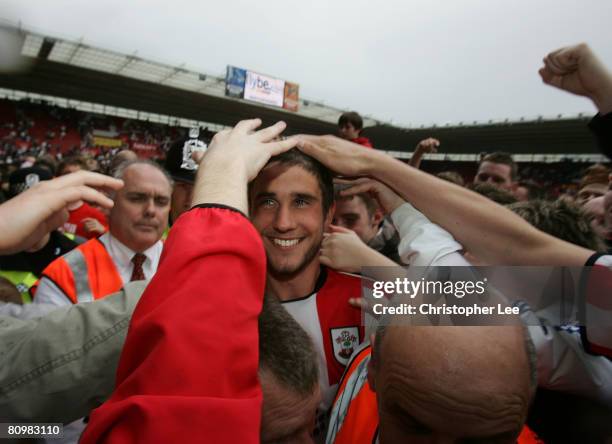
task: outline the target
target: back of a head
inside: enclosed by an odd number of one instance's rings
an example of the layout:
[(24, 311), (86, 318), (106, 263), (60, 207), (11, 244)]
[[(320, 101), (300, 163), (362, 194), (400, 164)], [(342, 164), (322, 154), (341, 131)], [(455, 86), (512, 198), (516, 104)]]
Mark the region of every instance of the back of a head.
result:
[(266, 296), (259, 319), (259, 343), (260, 371), (268, 371), (281, 385), (302, 395), (308, 395), (312, 393), (318, 383), (317, 355), (311, 340), (308, 335), (283, 307), (279, 301)]
[[(479, 442), (513, 443), (521, 432), (536, 385), (536, 357), (529, 335), (522, 326), (479, 326), (475, 327), (390, 325), (378, 328), (372, 364), (375, 375), (375, 387), (379, 404), (381, 437), (386, 436), (381, 442), (406, 442), (417, 429), (420, 436), (452, 438), (451, 442), (473, 439)], [(403, 418), (411, 418), (405, 429), (392, 426)]]
[(133, 161), (138, 159), (138, 155), (133, 151), (125, 149), (127, 150), (122, 150), (117, 153), (112, 159), (109, 166), (109, 174), (113, 175), (118, 166), (124, 162), (129, 161)]
[(506, 205), (514, 203), (517, 201), (516, 197), (508, 191), (502, 188), (496, 186), (489, 183), (474, 183), (469, 186), (469, 188), (477, 193), (482, 195), (495, 202), (501, 205)]
[(259, 375), (263, 397), (263, 403), (260, 436), (260, 442), (312, 442), (312, 435), (318, 406), (321, 400), (319, 386), (318, 358), (309, 336), (282, 306), (278, 300), (265, 297), (262, 311), (259, 317)]
[(596, 251), (604, 251), (604, 247), (601, 240), (593, 230), (588, 216), (580, 206), (571, 202), (564, 200), (551, 201), (539, 200), (530, 200), (532, 201), (513, 203), (507, 207), (520, 216), (532, 225), (538, 229), (553, 236), (571, 243)]
[(291, 166), (298, 166), (309, 172), (316, 178), (322, 193), (322, 205), (324, 213), (327, 214), (333, 203), (334, 199), (334, 193), (333, 176), (330, 170), (314, 158), (303, 153), (297, 149), (293, 148), (279, 155), (273, 157), (269, 160), (268, 165), (277, 163), (282, 165)]
[(51, 180), (53, 177), (50, 171), (46, 168), (38, 166), (33, 166), (31, 167), (19, 169), (11, 173), (8, 180), (9, 184), (9, 197), (13, 197), (22, 192), (32, 187), (42, 181)]
[(59, 176), (73, 172), (77, 170), (87, 170), (87, 166), (84, 159), (80, 156), (72, 156), (66, 158), (60, 162), (57, 168), (57, 175)]
[(445, 171), (438, 173), (436, 176), (439, 178), (463, 187), (464, 185), (465, 187), (465, 182), (463, 178), (458, 172), (452, 171)]
[(607, 185), (609, 175), (612, 171), (606, 166), (601, 164), (596, 164), (591, 166), (586, 169), (582, 178), (579, 185), (579, 190), (589, 185), (598, 184)]

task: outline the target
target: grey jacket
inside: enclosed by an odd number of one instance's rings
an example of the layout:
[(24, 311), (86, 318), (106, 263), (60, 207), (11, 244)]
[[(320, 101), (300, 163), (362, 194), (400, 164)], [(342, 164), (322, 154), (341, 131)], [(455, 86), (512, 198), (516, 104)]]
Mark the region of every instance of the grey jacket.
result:
[(146, 286), (146, 281), (128, 283), (123, 290), (100, 300), (58, 309), (42, 317), (25, 321), (13, 317), (0, 316), (0, 422), (58, 422), (67, 423), (87, 415), (110, 395), (114, 387), (116, 369), (132, 313)]

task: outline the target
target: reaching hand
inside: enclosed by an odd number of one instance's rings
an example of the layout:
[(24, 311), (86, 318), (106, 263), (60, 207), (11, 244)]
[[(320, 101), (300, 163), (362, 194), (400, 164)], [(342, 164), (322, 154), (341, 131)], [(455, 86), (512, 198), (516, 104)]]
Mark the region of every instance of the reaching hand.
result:
[(102, 234), (106, 231), (106, 229), (97, 219), (93, 218), (85, 218), (83, 219), (84, 225), (84, 229), (87, 233), (91, 233)]
[(376, 155), (376, 151), (334, 136), (327, 135), (323, 136), (299, 135), (299, 139), (298, 148), (306, 154), (312, 156), (328, 168), (341, 175), (353, 177), (360, 176), (368, 174), (369, 156)]
[(433, 138), (428, 138), (420, 141), (417, 145), (415, 151), (425, 154), (430, 153), (436, 153), (437, 149), (440, 145), (440, 140)]
[(539, 71), (542, 80), (547, 84), (577, 95), (588, 97), (595, 103), (601, 114), (612, 112), (612, 75), (586, 44), (580, 44), (574, 46), (564, 47), (548, 54), (544, 59), (544, 66)]
[(355, 273), (360, 272), (362, 267), (371, 266), (395, 266), (396, 264), (368, 246), (362, 241), (356, 233), (351, 230), (342, 227), (331, 225), (332, 233), (325, 233), (320, 252), (320, 262), (325, 265), (337, 270), (346, 272)]
[(43, 181), (0, 206), (0, 253), (5, 254), (25, 250), (36, 244), (43, 236), (63, 225), (68, 218), (68, 207), (80, 201), (85, 201), (108, 208), (113, 207), (113, 201), (101, 192), (93, 188), (105, 188), (111, 190), (119, 190), (123, 185), (123, 181), (96, 173), (85, 171), (80, 171), (75, 173), (67, 175), (48, 181)]
[(405, 200), (397, 194), (390, 188), (384, 184), (373, 179), (363, 178), (353, 180), (337, 180), (338, 183), (350, 184), (350, 187), (345, 189), (340, 192), (340, 196), (352, 196), (357, 194), (366, 193), (375, 199), (386, 215), (390, 214), (398, 207), (405, 203)]

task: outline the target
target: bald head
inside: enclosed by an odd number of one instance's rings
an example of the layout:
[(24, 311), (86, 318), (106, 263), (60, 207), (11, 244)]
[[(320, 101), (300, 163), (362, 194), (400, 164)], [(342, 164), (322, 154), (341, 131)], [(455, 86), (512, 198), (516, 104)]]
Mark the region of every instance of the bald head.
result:
[(497, 439), (501, 442), (514, 442), (524, 423), (535, 382), (534, 367), (526, 347), (526, 334), (523, 327), (439, 327), (389, 326), (378, 332), (372, 364), (369, 370), (370, 382), (377, 394), (380, 417), (380, 443), (405, 441), (413, 435), (429, 436), (434, 440), (442, 437), (452, 440), (468, 438), (487, 440)]

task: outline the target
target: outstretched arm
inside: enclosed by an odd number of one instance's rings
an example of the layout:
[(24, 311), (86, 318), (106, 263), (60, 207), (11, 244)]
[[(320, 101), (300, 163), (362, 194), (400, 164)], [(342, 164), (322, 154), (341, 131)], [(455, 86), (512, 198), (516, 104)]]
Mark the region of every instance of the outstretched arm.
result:
[(372, 150), (359, 150), (356, 145), (333, 136), (300, 136), (300, 149), (340, 174), (351, 176), (370, 176), (387, 184), (431, 220), (449, 232), (466, 249), (490, 264), (519, 265), (571, 265), (582, 266), (593, 252), (562, 241), (537, 230), (511, 211), (471, 191), (417, 170), (378, 151)]

